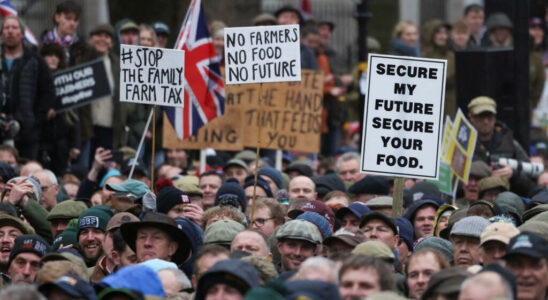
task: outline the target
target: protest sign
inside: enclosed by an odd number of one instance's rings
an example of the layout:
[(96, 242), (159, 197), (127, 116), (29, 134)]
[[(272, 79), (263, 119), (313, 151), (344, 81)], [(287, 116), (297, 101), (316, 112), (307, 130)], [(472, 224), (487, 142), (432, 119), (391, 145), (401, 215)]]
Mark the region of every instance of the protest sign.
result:
[(154, 104), (165, 106), (183, 107), (184, 103), (184, 51), (149, 47), (124, 45), (122, 43), (120, 51), (120, 101), (144, 104)]
[(439, 171), (439, 160), (441, 149), (441, 125), (444, 99), (446, 70), (447, 60), (426, 59), (372, 54), (369, 57), (369, 67), (363, 129), (363, 141), (361, 163), (361, 172), (380, 175), (430, 179), (437, 179)]
[(234, 84), (255, 83), (301, 81), (300, 48), (300, 38), (299, 25), (281, 25), (279, 26), (238, 27), (224, 28), (225, 52), (225, 83), (228, 85)]
[(97, 59), (92, 61), (59, 71), (53, 74), (53, 79), (57, 100), (60, 105), (56, 111), (57, 114), (68, 109), (76, 108), (90, 103), (94, 101), (113, 94), (109, 78), (110, 74), (107, 73), (104, 61), (103, 59)]
[[(173, 131), (169, 122), (164, 122), (164, 147), (175, 148), (200, 149), (211, 147), (221, 150), (241, 150), (245, 147), (257, 147), (257, 134), (259, 122), (263, 128), (261, 134), (262, 148), (308, 152), (318, 152), (320, 145), (322, 101), (323, 95), (323, 73), (310, 70), (302, 70), (302, 82), (293, 82), (271, 83), (262, 87), (258, 84), (226, 86), (225, 114), (209, 123), (199, 130), (197, 134), (182, 142), (177, 139), (171, 138), (169, 134)], [(258, 110), (260, 104), (261, 110), (260, 117)]]
[(450, 164), (452, 171), (459, 179), (465, 183), (468, 183), (469, 174), (477, 137), (477, 132), (473, 126), (465, 117), (461, 110), (459, 109), (455, 118), (445, 158), (445, 161)]
[(446, 155), (452, 130), (453, 124), (449, 116), (446, 116), (443, 134), (442, 145), (442, 152), (440, 158), (441, 156), (442, 161), (445, 160)]
[(451, 166), (447, 163), (443, 161), (440, 161), (440, 167), (439, 176), (438, 180), (426, 180), (437, 186), (441, 192), (447, 195), (452, 195), (452, 184), (453, 186), (452, 177), (452, 173)]

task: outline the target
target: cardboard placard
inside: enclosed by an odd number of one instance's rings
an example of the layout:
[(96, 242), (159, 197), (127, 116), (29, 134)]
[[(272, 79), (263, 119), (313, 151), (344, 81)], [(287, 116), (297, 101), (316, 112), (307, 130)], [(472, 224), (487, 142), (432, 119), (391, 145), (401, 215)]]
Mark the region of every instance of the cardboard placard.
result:
[(477, 131), (473, 126), (466, 118), (460, 109), (459, 109), (455, 118), (445, 158), (445, 161), (450, 164), (452, 171), (459, 179), (465, 183), (469, 182), (468, 181), (471, 165), (477, 137)]
[(120, 101), (135, 103), (166, 106), (183, 107), (185, 77), (184, 74), (184, 51), (159, 48), (127, 45), (122, 44), (120, 50)]
[(301, 81), (300, 44), (300, 36), (299, 25), (281, 25), (278, 26), (236, 27), (224, 29), (225, 53), (225, 85), (251, 83)]
[[(196, 135), (182, 142), (176, 139), (173, 129), (168, 121), (164, 121), (164, 147), (173, 148), (200, 149), (210, 147), (220, 150), (241, 150), (245, 147), (256, 147), (258, 126), (260, 121), (262, 126), (261, 137), (261, 148), (310, 152), (318, 152), (320, 147), (322, 101), (323, 97), (323, 73), (309, 70), (302, 70), (302, 82), (288, 82), (267, 84), (260, 87), (260, 84), (226, 86), (225, 114), (202, 127)], [(261, 116), (257, 113), (259, 105), (263, 106)], [(259, 90), (261, 90), (261, 96), (259, 101)]]
[(90, 103), (101, 98), (113, 95), (111, 85), (108, 79), (110, 75), (108, 74), (105, 66), (104, 59), (101, 58), (53, 73), (53, 79), (57, 101), (62, 105), (55, 113), (59, 113), (69, 109), (76, 108)]
[(447, 60), (439, 60), (372, 54), (369, 58), (369, 67), (363, 129), (363, 142), (361, 162), (361, 172), (380, 175), (430, 179), (437, 179), (439, 172), (439, 159), (441, 151), (441, 123), (443, 110)]

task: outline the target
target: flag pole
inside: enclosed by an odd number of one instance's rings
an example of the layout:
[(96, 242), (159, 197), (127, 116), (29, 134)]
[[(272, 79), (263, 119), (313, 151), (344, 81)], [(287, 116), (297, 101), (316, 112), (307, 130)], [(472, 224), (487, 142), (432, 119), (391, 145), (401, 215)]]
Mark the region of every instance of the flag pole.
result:
[(130, 171), (128, 178), (129, 179), (131, 179), (139, 156), (139, 154), (142, 148), (147, 130), (148, 130), (153, 114), (154, 108), (152, 108), (149, 114), (149, 116), (141, 137), (141, 139), (136, 152)]
[(252, 225), (254, 221), (254, 215), (256, 199), (256, 189), (257, 185), (258, 173), (260, 154), (260, 150), (261, 132), (262, 127), (261, 116), (262, 111), (261, 98), (263, 83), (261, 82), (259, 87), (258, 98), (258, 121), (257, 146), (256, 151), (255, 170), (254, 179), (253, 194), (251, 211), (250, 216), (250, 225)]
[(150, 165), (151, 171), (151, 175), (150, 190), (154, 192), (154, 174), (155, 166), (154, 168), (155, 160), (155, 144), (156, 138), (155, 140), (156, 114), (156, 105), (153, 105), (152, 112), (152, 121), (152, 146), (151, 163), (151, 167)]

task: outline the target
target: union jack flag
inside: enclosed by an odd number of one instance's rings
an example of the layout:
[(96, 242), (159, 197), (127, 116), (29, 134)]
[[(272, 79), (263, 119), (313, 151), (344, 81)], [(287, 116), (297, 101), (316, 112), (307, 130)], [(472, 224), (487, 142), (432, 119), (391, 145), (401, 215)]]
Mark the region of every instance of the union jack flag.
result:
[(164, 107), (168, 119), (175, 130), (179, 139), (182, 140), (191, 136), (200, 128), (215, 118), (221, 116), (224, 112), (225, 95), (223, 82), (219, 63), (215, 60), (216, 54), (207, 26), (200, 0), (193, 0), (184, 20), (174, 48), (185, 51), (185, 77), (186, 83), (184, 93), (184, 108)]
[[(17, 11), (14, 7), (9, 1), (10, 0), (1, 0), (0, 3), (0, 14), (4, 17), (13, 15), (16, 16), (18, 15)], [(38, 42), (36, 38), (33, 34), (29, 27), (25, 27), (25, 39), (29, 42), (34, 45), (38, 45)]]

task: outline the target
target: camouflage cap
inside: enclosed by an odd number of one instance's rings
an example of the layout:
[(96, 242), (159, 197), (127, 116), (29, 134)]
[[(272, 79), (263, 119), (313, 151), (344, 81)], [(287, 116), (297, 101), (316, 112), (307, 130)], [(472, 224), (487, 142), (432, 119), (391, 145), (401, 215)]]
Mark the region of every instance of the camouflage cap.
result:
[(47, 216), (47, 220), (49, 221), (57, 219), (70, 219), (77, 218), (88, 208), (83, 202), (79, 201), (70, 200), (66, 200), (56, 205), (52, 210), (51, 210)]
[(204, 244), (215, 244), (226, 245), (230, 246), (233, 240), (237, 234), (246, 229), (243, 225), (235, 221), (231, 220), (219, 220), (212, 224), (205, 230), (204, 237)]
[(315, 225), (308, 221), (304, 220), (291, 220), (280, 227), (276, 235), (277, 240), (289, 239), (304, 240), (314, 244), (318, 244), (322, 243), (322, 238), (321, 234), (319, 230)]
[(392, 264), (395, 260), (395, 256), (393, 252), (387, 245), (382, 242), (373, 240), (369, 240), (358, 245), (353, 249), (352, 254), (357, 254), (370, 256), (382, 259)]

